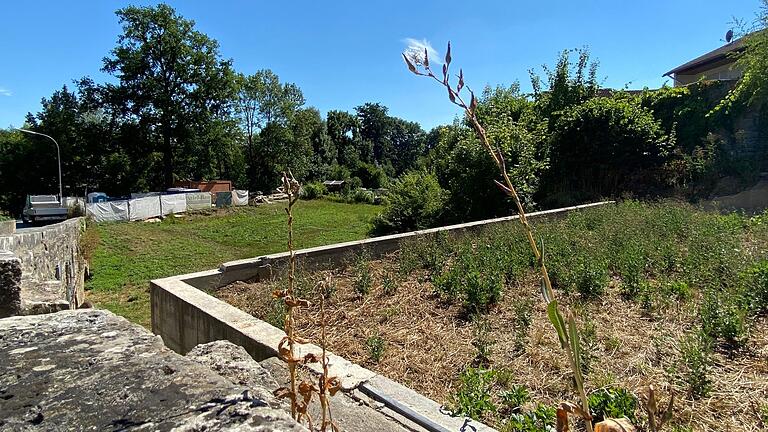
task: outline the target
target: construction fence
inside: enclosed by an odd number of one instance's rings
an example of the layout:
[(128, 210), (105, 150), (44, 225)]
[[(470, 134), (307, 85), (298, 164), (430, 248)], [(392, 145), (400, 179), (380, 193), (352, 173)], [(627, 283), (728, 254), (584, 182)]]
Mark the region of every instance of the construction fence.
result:
[(237, 190), (230, 192), (219, 192), (215, 194), (215, 202), (210, 192), (198, 192), (160, 195), (148, 194), (135, 194), (136, 198), (92, 203), (87, 203), (85, 207), (87, 216), (97, 222), (116, 221), (137, 221), (175, 214), (184, 213), (188, 211), (210, 209), (215, 203), (216, 207), (241, 206), (248, 205), (248, 191)]

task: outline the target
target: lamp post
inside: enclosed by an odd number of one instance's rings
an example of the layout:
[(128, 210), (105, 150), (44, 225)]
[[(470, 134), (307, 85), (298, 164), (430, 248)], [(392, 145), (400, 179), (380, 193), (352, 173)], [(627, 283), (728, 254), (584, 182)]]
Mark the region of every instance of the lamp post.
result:
[(59, 184), (59, 201), (61, 205), (63, 202), (63, 186), (62, 179), (61, 162), (60, 149), (59, 145), (54, 138), (48, 135), (33, 131), (25, 129), (17, 128), (18, 131), (30, 134), (42, 136), (47, 138), (54, 142), (56, 146), (57, 150), (58, 172)]

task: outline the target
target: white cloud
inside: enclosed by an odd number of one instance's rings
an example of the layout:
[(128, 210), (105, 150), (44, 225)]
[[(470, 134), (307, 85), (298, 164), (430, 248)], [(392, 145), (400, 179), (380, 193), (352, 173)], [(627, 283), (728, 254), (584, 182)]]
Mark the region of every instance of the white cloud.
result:
[(6, 89), (7, 88), (0, 87), (0, 96), (12, 96), (13, 94), (10, 90)]
[(430, 64), (442, 64), (440, 54), (431, 46), (430, 42), (425, 39), (420, 40), (413, 38), (406, 38), (401, 41), (407, 46), (403, 53), (411, 60), (418, 64), (423, 64), (425, 48), (429, 58)]

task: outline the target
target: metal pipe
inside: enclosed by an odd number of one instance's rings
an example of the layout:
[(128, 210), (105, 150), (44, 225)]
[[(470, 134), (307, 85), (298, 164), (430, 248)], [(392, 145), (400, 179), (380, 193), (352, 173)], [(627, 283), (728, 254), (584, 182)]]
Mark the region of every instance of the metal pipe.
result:
[(30, 134), (42, 136), (47, 138), (53, 141), (56, 146), (57, 150), (58, 171), (59, 185), (59, 203), (63, 205), (63, 188), (62, 177), (61, 162), (60, 149), (59, 145), (55, 139), (48, 135), (26, 129), (17, 128), (18, 131)]
[(428, 418), (389, 396), (366, 383), (357, 386), (363, 393), (377, 401), (387, 406), (387, 407), (431, 432), (452, 432)]

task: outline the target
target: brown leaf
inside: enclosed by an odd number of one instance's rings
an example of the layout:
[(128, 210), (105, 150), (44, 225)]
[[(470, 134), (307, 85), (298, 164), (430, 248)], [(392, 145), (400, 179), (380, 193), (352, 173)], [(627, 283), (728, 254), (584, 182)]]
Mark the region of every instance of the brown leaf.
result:
[(449, 87), (448, 90), (448, 94), (449, 98), (452, 103), (456, 103), (456, 99), (454, 95), (452, 90)]
[(460, 69), (459, 78), (457, 88), (457, 93), (461, 91), (461, 90), (464, 86), (464, 82), (463, 71), (464, 70)]
[(406, 55), (407, 54), (403, 53), (403, 57), (410, 71), (415, 74), (419, 75), (419, 72), (410, 60)]
[(471, 98), (470, 105), (469, 109), (470, 113), (474, 114), (477, 107), (477, 101), (473, 92), (470, 89)]
[(451, 61), (451, 45), (449, 40), (445, 58), (445, 63), (446, 65), (450, 65)]
[(426, 47), (425, 46), (424, 53), (424, 66), (428, 68), (429, 66), (428, 52)]
[(308, 300), (297, 298), (286, 297), (285, 302), (286, 306), (291, 307), (299, 307), (308, 308), (310, 304)]
[(614, 418), (609, 418), (595, 425), (594, 432), (636, 432), (637, 429), (630, 423), (628, 419), (624, 418), (612, 419)]
[(286, 290), (274, 290), (272, 294), (274, 298), (282, 298), (286, 296), (287, 292)]
[(304, 364), (313, 363), (317, 363), (319, 362), (319, 358), (313, 353), (309, 353), (305, 355), (303, 360)]
[(569, 432), (568, 412), (562, 408), (558, 408), (556, 412), (556, 432)]
[(273, 395), (278, 398), (280, 399), (288, 397), (291, 397), (292, 393), (289, 388), (283, 387), (281, 387), (273, 391)]

